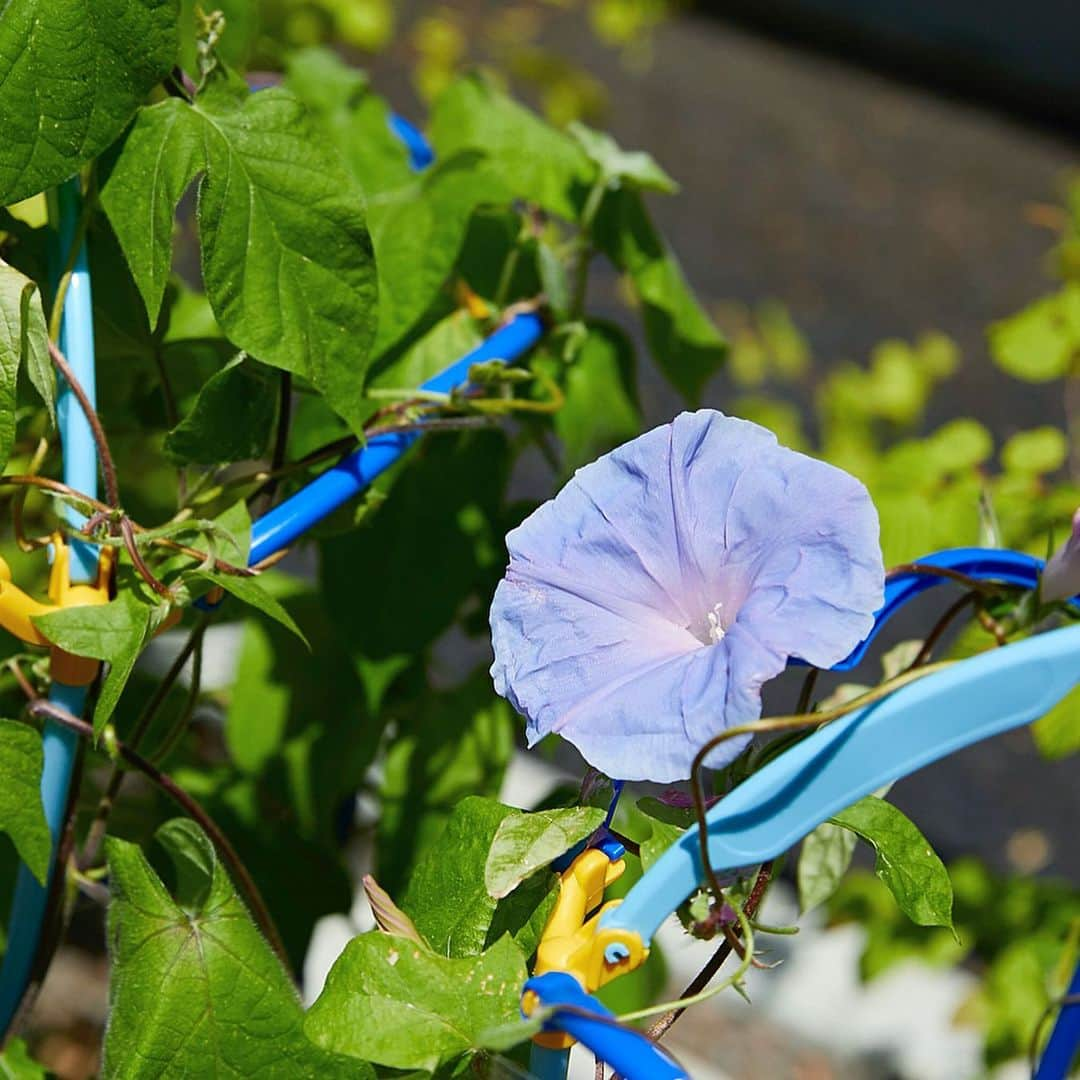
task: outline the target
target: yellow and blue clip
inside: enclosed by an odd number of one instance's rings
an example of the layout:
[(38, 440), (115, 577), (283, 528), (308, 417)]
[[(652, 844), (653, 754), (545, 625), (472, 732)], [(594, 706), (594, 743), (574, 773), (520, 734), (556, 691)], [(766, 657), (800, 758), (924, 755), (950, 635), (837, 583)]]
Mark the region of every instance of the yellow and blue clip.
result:
[(0, 557), (0, 627), (27, 644), (46, 647), (50, 650), (52, 675), (55, 680), (69, 686), (88, 686), (95, 680), (101, 662), (68, 653), (49, 641), (32, 621), (37, 617), (70, 607), (100, 605), (109, 602), (109, 586), (114, 555), (110, 549), (103, 549), (100, 554), (95, 582), (89, 583), (72, 583), (70, 573), (71, 551), (61, 535), (57, 532), (52, 538), (53, 559), (48, 582), (48, 602), (37, 601), (13, 583), (10, 568), (4, 559)]

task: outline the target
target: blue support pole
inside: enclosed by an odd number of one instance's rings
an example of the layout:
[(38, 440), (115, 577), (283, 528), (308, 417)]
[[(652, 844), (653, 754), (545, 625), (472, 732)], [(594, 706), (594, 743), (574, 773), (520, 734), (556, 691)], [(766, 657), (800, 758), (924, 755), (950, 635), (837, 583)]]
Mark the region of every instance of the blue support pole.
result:
[[(21, 864), (13, 900), (8, 947), (0, 974), (0, 1031), (9, 1029), (29, 983), (42, 932), (48, 892)], [(95, 399), (95, 363), (90, 279), (84, 243), (75, 260), (65, 299), (59, 345), (92, 404)], [(53, 844), (47, 885), (51, 884), (57, 869), (55, 862), (77, 756), (79, 735), (57, 724), (45, 721), (43, 736), (44, 763), (41, 787), (43, 805)], [(77, 490), (96, 497), (98, 464), (96, 449), (89, 423), (70, 389), (61, 381), (57, 402), (58, 420), (63, 446), (63, 481)], [(76, 238), (82, 203), (79, 181), (74, 178), (59, 189), (59, 221), (56, 255), (57, 270), (65, 265)], [(97, 547), (75, 540), (71, 544), (70, 575), (73, 582), (93, 582), (97, 574)], [(84, 710), (88, 688), (67, 686), (53, 682), (49, 700), (79, 717)], [(81, 516), (68, 507), (67, 519), (76, 529), (84, 522)]]
[[(287, 546), (336, 509), (360, 493), (379, 475), (399, 459), (420, 436), (420, 431), (388, 433), (371, 437), (365, 445), (319, 476), (304, 488), (253, 523), (249, 564), (254, 565)], [(421, 390), (445, 394), (466, 382), (472, 365), (485, 361), (500, 360), (512, 363), (535, 345), (543, 333), (542, 319), (534, 313), (523, 313), (499, 329), (475, 350), (423, 384)]]

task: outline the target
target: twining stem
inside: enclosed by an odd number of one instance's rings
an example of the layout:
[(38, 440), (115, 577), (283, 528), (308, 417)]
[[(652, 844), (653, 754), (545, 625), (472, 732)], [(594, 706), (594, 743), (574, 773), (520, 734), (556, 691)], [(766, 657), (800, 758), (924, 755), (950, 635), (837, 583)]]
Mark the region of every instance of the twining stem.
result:
[[(741, 961), (735, 972), (716, 986), (704, 988), (692, 995), (682, 997), (676, 1002), (667, 1002), (622, 1015), (618, 1018), (624, 1023), (671, 1011), (681, 1012), (693, 1005), (709, 999), (733, 986), (738, 986), (753, 964), (754, 956), (754, 933), (753, 928), (743, 908), (736, 908), (735, 912), (743, 934)], [(730, 951), (733, 947), (732, 942), (738, 942), (737, 937), (732, 933), (726, 942)], [(672, 1005), (676, 1005), (676, 1009), (672, 1010)]]
[(286, 457), (291, 420), (292, 406), (292, 374), (284, 370), (280, 374), (278, 414), (274, 445), (267, 479), (255, 494), (256, 498), (262, 496), (268, 509), (272, 505)]
[(608, 177), (601, 173), (590, 190), (580, 218), (576, 261), (574, 273), (574, 286), (570, 314), (571, 319), (580, 319), (584, 310), (588, 280), (588, 271), (593, 252), (592, 229), (597, 214), (608, 186)]
[[(129, 765), (143, 774), (156, 786), (177, 803), (185, 813), (198, 823), (211, 840), (243, 894), (248, 906), (260, 928), (286, 969), (290, 970), (288, 956), (268, 908), (248, 870), (226, 836), (197, 801), (154, 765), (125, 743), (117, 741), (115, 745), (117, 754)], [(48, 718), (88, 739), (93, 739), (94, 733), (92, 725), (51, 702), (39, 698), (28, 707), (32, 714)]]
[(723, 894), (709, 855), (708, 840), (707, 802), (703, 780), (706, 759), (714, 750), (727, 741), (742, 735), (773, 731), (784, 731), (817, 728), (889, 696), (903, 686), (950, 666), (952, 661), (942, 661), (906, 671), (862, 695), (834, 708), (810, 714), (799, 714), (756, 720), (727, 729), (705, 743), (696, 754), (691, 767), (691, 789), (694, 801), (702, 866), (718, 903)]
[(1080, 1004), (1080, 994), (1067, 994), (1055, 998), (1047, 1004), (1035, 1025), (1028, 1048), (1029, 1063), (1032, 1080), (1036, 1077), (1038, 1066), (1039, 1046), (1042, 1038), (1042, 1034), (1048, 1022), (1056, 1011), (1063, 1008)]
[[(19, 487), (15, 492), (11, 507), (13, 530), (18, 547), (24, 552), (32, 552), (48, 544), (51, 538), (47, 536), (29, 539), (25, 535), (23, 516), (26, 498), (29, 487)], [(49, 440), (41, 436), (28, 465), (30, 475), (36, 475), (42, 466), (50, 448)]]
[(809, 712), (813, 692), (820, 673), (820, 669), (816, 667), (812, 667), (804, 680), (796, 707), (795, 714), (805, 714)]
[(938, 577), (956, 582), (983, 595), (996, 595), (1004, 589), (1021, 588), (1004, 582), (997, 582), (979, 579), (950, 568), (912, 562), (895, 566), (886, 571), (886, 581), (899, 576), (916, 575)]
[(919, 652), (909, 666), (908, 670), (919, 668), (928, 662), (936, 645), (953, 621), (970, 605), (977, 605), (980, 598), (978, 593), (970, 590), (954, 602), (940, 618), (924, 640)]
[[(133, 751), (137, 751), (150, 726), (167, 699), (169, 693), (179, 678), (192, 655), (200, 646), (209, 622), (209, 614), (202, 613), (181, 649), (143, 708), (132, 729), (126, 745)], [(87, 835), (79, 864), (84, 870), (96, 864), (105, 835), (109, 818), (126, 774), (125, 770), (114, 764)]]
[(67, 498), (103, 514), (110, 514), (113, 508), (101, 501), (52, 478), (35, 475), (9, 474), (0, 476), (0, 484), (19, 488), (36, 487)]
[(120, 519), (119, 524), (125, 547), (136, 570), (146, 583), (157, 593), (167, 599), (171, 600), (173, 595), (170, 589), (153, 574), (139, 551), (131, 521), (125, 516)]
[(157, 765), (167, 760), (175, 747), (187, 731), (199, 699), (201, 688), (204, 636), (200, 636), (192, 656), (192, 669), (187, 699), (176, 721), (150, 757)]
[(85, 390), (79, 382), (67, 360), (51, 337), (48, 343), (50, 355), (54, 365), (67, 383), (79, 404), (88, 422), (96, 447), (106, 493), (106, 501), (111, 509), (119, 508), (119, 494), (116, 470), (105, 433), (98, 416)]
[[(733, 951), (733, 945), (730, 939), (725, 939), (713, 955), (679, 996), (679, 1006), (666, 1012), (649, 1029), (648, 1034), (657, 1041), (666, 1033), (688, 1008), (690, 999), (696, 999), (703, 992)], [(749, 922), (758, 910), (772, 878), (773, 862), (769, 861), (761, 866), (754, 884), (741, 911)]]

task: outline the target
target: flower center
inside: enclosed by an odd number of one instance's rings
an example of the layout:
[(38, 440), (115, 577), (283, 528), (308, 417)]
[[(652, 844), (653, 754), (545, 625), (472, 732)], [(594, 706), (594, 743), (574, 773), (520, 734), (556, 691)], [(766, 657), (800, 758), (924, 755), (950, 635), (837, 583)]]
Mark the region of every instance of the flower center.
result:
[(724, 606), (722, 602), (717, 602), (712, 609), (707, 614), (709, 644), (717, 644), (724, 638), (726, 631), (722, 621), (722, 610)]

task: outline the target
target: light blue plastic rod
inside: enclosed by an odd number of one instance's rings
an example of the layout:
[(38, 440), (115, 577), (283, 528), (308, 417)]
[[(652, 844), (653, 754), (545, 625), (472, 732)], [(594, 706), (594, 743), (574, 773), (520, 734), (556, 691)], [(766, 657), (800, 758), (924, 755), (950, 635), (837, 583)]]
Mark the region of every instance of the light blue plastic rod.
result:
[[(902, 688), (881, 701), (831, 723), (789, 749), (723, 798), (707, 815), (709, 860), (716, 870), (753, 866), (783, 853), (829, 817), (883, 786), (969, 745), (1038, 719), (1080, 682), (1080, 626), (1071, 626), (986, 652)], [(636, 931), (646, 945), (667, 916), (704, 880), (697, 826), (686, 832), (631, 889), (623, 903), (602, 917), (600, 926)]]
[[(20, 864), (11, 912), (8, 948), (0, 972), (0, 1033), (8, 1030), (28, 985), (44, 922), (47, 893), (28, 870)], [(84, 244), (75, 260), (65, 300), (59, 345), (92, 404), (95, 400), (95, 361), (90, 278)], [(75, 732), (47, 720), (43, 729), (43, 768), (41, 790), (44, 810), (52, 841), (49, 877), (55, 872), (55, 857), (69, 797), (79, 738)], [(93, 496), (97, 493), (97, 453), (90, 426), (74, 395), (61, 380), (57, 404), (58, 422), (63, 444), (63, 476), (65, 484)], [(76, 178), (58, 189), (59, 227), (54, 262), (63, 267), (73, 244), (82, 207), (79, 183)], [(71, 544), (70, 575), (72, 582), (88, 582), (97, 579), (97, 547), (73, 538)], [(88, 688), (52, 684), (49, 699), (79, 717), (83, 712)], [(81, 515), (67, 507), (67, 519), (75, 529), (84, 524)]]

